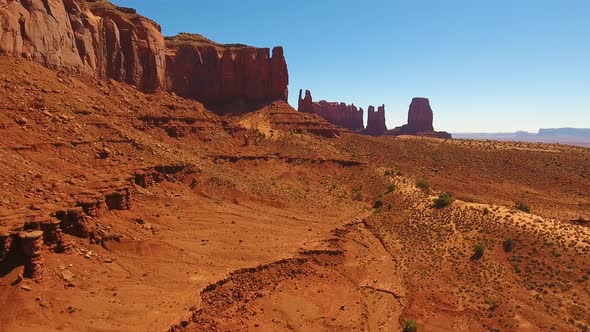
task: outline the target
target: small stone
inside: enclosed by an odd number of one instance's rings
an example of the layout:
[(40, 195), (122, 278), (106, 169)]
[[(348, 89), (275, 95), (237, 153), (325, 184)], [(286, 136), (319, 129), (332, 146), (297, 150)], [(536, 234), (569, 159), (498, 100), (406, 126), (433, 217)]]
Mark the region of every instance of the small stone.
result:
[(63, 272), (62, 270), (62, 278), (67, 282), (71, 282), (75, 277), (75, 276), (72, 272), (68, 270), (64, 270)]
[(18, 117), (20, 118), (16, 118), (15, 121), (17, 124), (25, 126), (23, 125), (25, 125), (29, 122), (28, 121), (27, 119), (23, 117)]
[(22, 284), (21, 289), (27, 291), (32, 291), (32, 288), (28, 285), (23, 285)]
[(112, 259), (108, 258), (103, 260), (105, 261), (103, 262), (107, 263), (111, 263), (114, 261)]

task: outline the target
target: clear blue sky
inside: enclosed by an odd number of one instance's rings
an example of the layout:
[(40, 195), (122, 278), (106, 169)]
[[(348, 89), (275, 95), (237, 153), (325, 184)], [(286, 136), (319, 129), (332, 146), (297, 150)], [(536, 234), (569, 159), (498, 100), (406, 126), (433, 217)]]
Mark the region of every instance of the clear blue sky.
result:
[(386, 104), (388, 128), (406, 123), (408, 105), (414, 96), (429, 97), (435, 113), (435, 129), (457, 132), (534, 131), (540, 128), (555, 127), (590, 127), (590, 0), (326, 0), (307, 1), (287, 0), (227, 0), (223, 1), (165, 0), (114, 0), (115, 4), (136, 8), (142, 14), (160, 22), (165, 35), (187, 32), (199, 33), (221, 43), (237, 42), (262, 47), (284, 46), (290, 75), (290, 104), (296, 105), (299, 88), (310, 89), (315, 99), (352, 103), (365, 109), (369, 105)]

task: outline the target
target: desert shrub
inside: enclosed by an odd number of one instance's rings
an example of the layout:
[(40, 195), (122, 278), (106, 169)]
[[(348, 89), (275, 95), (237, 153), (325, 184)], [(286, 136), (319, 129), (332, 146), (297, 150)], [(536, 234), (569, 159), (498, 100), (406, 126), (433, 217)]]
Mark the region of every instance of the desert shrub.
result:
[(484, 215), (488, 215), (490, 212), (490, 211), (487, 207), (483, 209), (483, 213)]
[(362, 201), (363, 199), (363, 197), (362, 192), (355, 192), (357, 193), (353, 193), (353, 200), (358, 201)]
[(514, 245), (514, 240), (511, 238), (506, 238), (503, 243), (503, 248), (505, 252), (511, 252)]
[(392, 176), (394, 174), (393, 170), (386, 170), (384, 173), (385, 176)]
[(373, 208), (377, 209), (381, 209), (383, 206), (383, 202), (381, 198), (377, 198), (374, 203), (373, 206)]
[(515, 206), (516, 208), (517, 209), (524, 212), (529, 213), (531, 212), (530, 208), (526, 203), (522, 202), (516, 202)]
[(407, 319), (409, 320), (406, 320), (405, 326), (403, 330), (403, 332), (417, 332), (418, 330), (418, 325), (416, 321), (412, 319)]
[(484, 254), (485, 250), (485, 248), (483, 244), (479, 243), (474, 247), (474, 252), (473, 259), (478, 260), (482, 258)]
[(363, 199), (362, 190), (362, 186), (356, 186), (352, 188), (352, 199), (356, 201), (362, 201)]
[(426, 180), (422, 179), (416, 182), (416, 186), (420, 189), (424, 191), (426, 191), (430, 189), (430, 185)]
[(378, 194), (373, 205), (374, 208), (377, 209), (381, 209), (383, 206), (383, 194), (379, 193), (381, 194)]
[(404, 174), (400, 171), (397, 171), (396, 175), (398, 176), (402, 176)]
[(435, 199), (434, 202), (435, 207), (440, 209), (448, 206), (453, 202), (453, 200), (450, 194), (446, 193), (441, 193), (438, 198)]
[(391, 184), (388, 186), (387, 193), (391, 193), (396, 190), (396, 186), (395, 184)]

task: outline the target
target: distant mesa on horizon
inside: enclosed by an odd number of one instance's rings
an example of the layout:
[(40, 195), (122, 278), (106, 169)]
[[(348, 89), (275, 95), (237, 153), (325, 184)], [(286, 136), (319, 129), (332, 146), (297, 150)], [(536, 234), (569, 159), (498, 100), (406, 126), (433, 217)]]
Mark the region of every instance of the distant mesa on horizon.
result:
[(385, 105), (378, 107), (376, 112), (374, 106), (369, 106), (368, 111), (366, 129), (363, 124), (363, 118), (364, 112), (362, 108), (357, 108), (354, 104), (348, 105), (342, 102), (330, 102), (323, 100), (314, 103), (310, 90), (306, 90), (303, 96), (303, 90), (299, 90), (298, 111), (306, 113), (315, 113), (329, 122), (333, 124), (355, 132), (373, 136), (378, 136), (387, 135), (392, 136), (409, 135), (433, 137), (437, 138), (448, 139), (453, 138), (448, 132), (438, 132), (433, 129), (433, 112), (428, 98), (420, 97), (413, 98), (408, 111), (408, 121), (406, 125), (390, 130), (387, 129), (385, 118)]
[(541, 129), (536, 133), (531, 133), (526, 131), (486, 133), (452, 133), (456, 138), (463, 139), (475, 139), (488, 140), (511, 141), (533, 142), (546, 143), (554, 143), (590, 147), (590, 128), (577, 128), (565, 127), (563, 128), (551, 128)]

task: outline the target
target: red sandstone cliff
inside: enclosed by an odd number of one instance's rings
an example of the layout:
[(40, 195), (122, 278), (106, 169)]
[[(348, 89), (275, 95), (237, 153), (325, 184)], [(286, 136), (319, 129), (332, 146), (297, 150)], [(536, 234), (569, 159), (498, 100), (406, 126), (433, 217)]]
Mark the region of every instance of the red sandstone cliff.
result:
[(364, 129), (363, 114), (364, 113), (361, 107), (360, 111), (354, 104), (350, 105), (346, 105), (345, 103), (329, 102), (324, 100), (317, 102), (313, 102), (311, 94), (309, 90), (306, 90), (304, 99), (302, 96), (302, 90), (299, 91), (299, 106), (298, 111), (306, 113), (316, 113), (327, 121), (335, 125), (354, 131), (359, 131)]
[(117, 7), (104, 0), (0, 0), (0, 55), (21, 56), (49, 67), (64, 69), (101, 78), (109, 78), (132, 84), (144, 91), (166, 90), (201, 101), (214, 110), (225, 111), (246, 111), (274, 100), (287, 100), (288, 72), (282, 48), (273, 49), (271, 58), (269, 49), (262, 49), (240, 45), (219, 45), (199, 36), (183, 34), (165, 41), (158, 24), (137, 14), (133, 9)]
[(288, 100), (288, 73), (282, 47), (275, 47), (272, 51), (272, 57), (268, 48), (256, 48), (238, 44), (228, 45), (220, 45), (198, 35), (183, 34), (168, 39), (166, 60), (169, 89), (184, 97), (196, 99), (213, 109), (223, 112), (247, 111), (259, 106), (278, 100)]
[(385, 105), (378, 107), (378, 109), (376, 112), (374, 106), (369, 106), (368, 112), (367, 127), (363, 133), (374, 136), (380, 136), (386, 133), (387, 129), (385, 119)]
[(111, 78), (134, 85), (143, 90), (150, 91), (164, 87), (165, 73), (164, 40), (157, 24), (141, 16), (135, 14), (134, 10), (121, 8), (102, 1), (87, 1), (65, 0), (61, 1), (33, 0), (20, 1), (0, 0), (0, 54), (4, 55), (21, 56), (52, 68), (61, 68), (102, 78)]
[(411, 102), (408, 113), (408, 123), (405, 125), (391, 130), (386, 134), (395, 136), (400, 135), (416, 135), (450, 139), (451, 135), (445, 132), (440, 132), (434, 131), (433, 124), (433, 112), (430, 104), (429, 99), (416, 97)]

